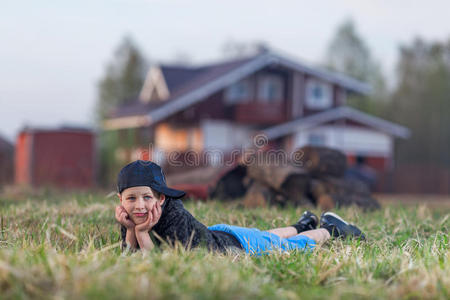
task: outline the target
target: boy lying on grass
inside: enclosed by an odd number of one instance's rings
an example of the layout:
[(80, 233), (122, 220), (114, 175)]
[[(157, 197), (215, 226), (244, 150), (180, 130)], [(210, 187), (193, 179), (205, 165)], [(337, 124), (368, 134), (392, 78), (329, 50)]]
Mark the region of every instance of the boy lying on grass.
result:
[[(333, 237), (354, 237), (365, 239), (364, 235), (356, 226), (349, 224), (335, 214), (328, 212), (321, 215), (320, 222), (320, 228), (316, 229), (319, 222), (318, 217), (309, 211), (305, 211), (298, 221), (291, 226), (264, 231), (254, 228), (247, 228), (224, 224), (219, 224), (207, 227), (194, 218), (184, 207), (180, 199), (184, 196), (184, 192), (167, 187), (161, 167), (152, 162), (139, 160), (126, 165), (118, 174), (118, 195), (121, 205), (117, 206), (115, 214), (116, 220), (121, 224), (122, 242), (122, 248), (141, 249), (145, 251), (151, 250), (154, 246), (151, 235), (153, 231), (159, 238), (172, 244), (176, 241), (181, 242), (187, 249), (203, 245), (213, 251), (225, 252), (238, 249), (247, 253), (258, 255), (272, 251), (281, 250), (286, 251), (296, 249), (302, 250), (311, 249)], [(154, 239), (155, 243), (160, 244), (159, 239)]]

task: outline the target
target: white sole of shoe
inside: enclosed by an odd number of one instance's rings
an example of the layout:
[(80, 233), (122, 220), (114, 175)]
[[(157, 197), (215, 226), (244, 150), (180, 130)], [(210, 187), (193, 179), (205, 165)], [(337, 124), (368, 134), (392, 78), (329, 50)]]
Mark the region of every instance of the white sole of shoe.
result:
[(349, 225), (349, 223), (344, 220), (339, 216), (336, 214), (332, 212), (326, 212), (324, 215), (324, 216), (329, 215), (334, 217), (338, 219), (347, 225)]

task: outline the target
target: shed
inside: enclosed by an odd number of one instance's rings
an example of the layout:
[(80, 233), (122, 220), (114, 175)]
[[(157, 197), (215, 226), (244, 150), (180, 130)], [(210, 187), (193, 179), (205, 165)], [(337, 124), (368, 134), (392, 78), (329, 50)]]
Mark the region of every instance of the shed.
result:
[(93, 132), (87, 129), (70, 127), (63, 127), (56, 129), (24, 128), (17, 137), (15, 153), (15, 183), (20, 184), (29, 185), (35, 187), (49, 186), (63, 188), (89, 188), (94, 186), (95, 180), (95, 154), (94, 146), (95, 140)]

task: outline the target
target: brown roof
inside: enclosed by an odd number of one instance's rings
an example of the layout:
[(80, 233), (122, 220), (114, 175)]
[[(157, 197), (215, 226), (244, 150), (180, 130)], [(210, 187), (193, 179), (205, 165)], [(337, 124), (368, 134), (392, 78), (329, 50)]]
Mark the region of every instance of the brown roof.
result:
[(130, 101), (120, 105), (115, 109), (113, 111), (110, 115), (111, 118), (116, 118), (120, 117), (133, 116), (145, 115), (154, 108), (161, 106), (165, 102), (161, 101), (151, 101), (147, 103), (143, 102), (137, 97)]
[(171, 94), (172, 99), (197, 88), (210, 81), (232, 70), (241, 66), (255, 58), (253, 57), (246, 58), (229, 61), (216, 64), (208, 65), (196, 68), (191, 68), (172, 66), (164, 65), (160, 66)]
[(196, 77), (205, 72), (205, 68), (195, 68), (182, 66), (168, 65), (161, 65), (160, 67), (170, 93), (172, 93), (184, 85), (189, 81)]

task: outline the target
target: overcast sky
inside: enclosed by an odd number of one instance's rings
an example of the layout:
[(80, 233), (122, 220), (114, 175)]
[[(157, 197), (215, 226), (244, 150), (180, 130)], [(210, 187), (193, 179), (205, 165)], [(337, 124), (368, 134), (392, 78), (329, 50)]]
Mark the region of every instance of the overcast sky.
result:
[(348, 18), (353, 18), (360, 34), (364, 37), (376, 59), (380, 61), (386, 74), (392, 77), (399, 45), (410, 42), (418, 34), (428, 40), (447, 40), (450, 36), (450, 1), (419, 1), (407, 0), (385, 1), (353, 0), (305, 1), (295, 0), (291, 1), (201, 0), (197, 1), (177, 0), (106, 0), (40, 1), (2, 0), (0, 6), (0, 133), (10, 140), (14, 139), (20, 128), (27, 124), (33, 126), (57, 126), (63, 124), (90, 126), (92, 122), (97, 89), (96, 85), (119, 42), (125, 34), (130, 34), (147, 57), (154, 61), (162, 60), (169, 61), (181, 53), (188, 54), (195, 64), (220, 58), (223, 54), (221, 48), (226, 40), (247, 41), (262, 40), (279, 50), (313, 63), (321, 61), (337, 26)]

